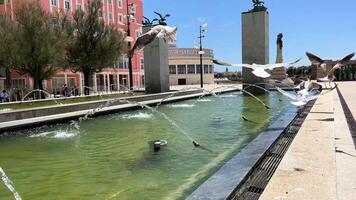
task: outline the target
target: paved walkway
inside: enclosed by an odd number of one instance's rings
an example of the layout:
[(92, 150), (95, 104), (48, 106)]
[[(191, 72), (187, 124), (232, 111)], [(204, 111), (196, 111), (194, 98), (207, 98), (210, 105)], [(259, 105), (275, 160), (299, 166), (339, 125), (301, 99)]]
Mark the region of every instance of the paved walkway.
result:
[[(356, 82), (343, 82), (339, 84), (339, 90), (343, 97), (340, 99), (337, 90), (320, 97), (316, 102), (315, 105), (306, 119), (297, 136), (293, 142), (260, 199), (267, 200), (276, 199), (307, 200), (332, 199), (349, 200), (356, 199), (356, 155), (355, 144), (352, 135), (353, 128), (349, 128), (348, 122), (355, 123), (353, 116), (356, 116)], [(342, 99), (344, 99), (349, 109), (350, 113), (346, 113), (348, 120), (346, 119), (342, 105)]]

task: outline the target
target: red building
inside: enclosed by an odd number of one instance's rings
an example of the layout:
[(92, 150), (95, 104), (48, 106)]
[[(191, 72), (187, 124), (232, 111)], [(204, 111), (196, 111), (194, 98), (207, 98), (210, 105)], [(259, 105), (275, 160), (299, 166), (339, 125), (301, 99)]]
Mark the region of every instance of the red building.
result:
[[(142, 0), (102, 0), (103, 5), (101, 17), (107, 25), (112, 25), (126, 33), (128, 29), (127, 16), (128, 11), (134, 15), (130, 22), (130, 28), (131, 36), (134, 42), (142, 33), (142, 29), (143, 7)], [(94, 88), (99, 91), (116, 91), (121, 88), (127, 88), (129, 83), (128, 60), (124, 55), (120, 62), (116, 64), (111, 68), (107, 68), (98, 73), (93, 76)], [(64, 83), (70, 87), (74, 87), (81, 88), (83, 84), (83, 77), (81, 73), (73, 73), (69, 70), (56, 72), (58, 73), (53, 76), (53, 78), (44, 82), (44, 87), (49, 91), (60, 90)], [(44, 9), (48, 12), (54, 14), (58, 12), (67, 12), (74, 13), (77, 9), (81, 9), (85, 12), (88, 4), (88, 0), (38, 0)], [(142, 88), (144, 83), (143, 52), (141, 51), (135, 54), (132, 59), (133, 73), (133, 79), (134, 87)], [(13, 88), (33, 88), (33, 84), (32, 79), (26, 75), (21, 76), (13, 70), (12, 75)], [(14, 11), (17, 2), (26, 1), (24, 0), (0, 0), (0, 13), (5, 13), (10, 16), (14, 17)]]

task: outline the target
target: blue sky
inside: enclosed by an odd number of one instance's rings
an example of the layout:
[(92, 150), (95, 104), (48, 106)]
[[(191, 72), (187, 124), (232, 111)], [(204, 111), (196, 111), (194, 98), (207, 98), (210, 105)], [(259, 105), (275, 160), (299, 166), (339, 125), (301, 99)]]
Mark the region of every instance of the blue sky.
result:
[[(265, 4), (268, 9), (270, 16), (270, 62), (274, 62), (276, 55), (276, 37), (279, 32), (284, 33), (284, 61), (289, 61), (298, 58), (303, 58), (299, 65), (308, 65), (309, 62), (305, 55), (305, 51), (310, 51), (323, 58), (339, 59), (349, 53), (356, 51), (356, 0), (350, 0), (325, 1), (317, 0), (298, 0), (288, 1), (264, 0)], [(196, 39), (199, 33), (199, 26), (203, 21), (208, 23), (208, 30), (203, 46), (215, 50), (215, 58), (229, 62), (236, 63), (241, 63), (241, 13), (247, 11), (252, 8), (251, 0), (182, 0), (143, 0), (144, 8), (144, 16), (151, 19), (156, 17), (152, 11), (157, 11), (164, 14), (168, 13), (172, 15), (168, 20), (169, 25), (179, 27), (177, 42), (178, 47), (193, 47)], [(225, 67), (216, 67), (216, 70), (220, 71), (225, 69)], [(234, 72), (237, 69), (231, 68)]]

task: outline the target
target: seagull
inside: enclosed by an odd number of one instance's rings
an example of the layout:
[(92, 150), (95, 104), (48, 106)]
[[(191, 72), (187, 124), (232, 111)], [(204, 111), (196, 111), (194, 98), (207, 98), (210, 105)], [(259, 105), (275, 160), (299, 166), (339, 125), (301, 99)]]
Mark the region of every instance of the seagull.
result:
[(177, 27), (173, 27), (160, 25), (157, 25), (153, 27), (146, 33), (137, 38), (137, 39), (132, 49), (130, 50), (129, 55), (130, 56), (132, 56), (136, 50), (140, 50), (141, 49), (152, 42), (156, 37), (158, 38), (162, 38), (166, 41), (175, 41), (176, 39)]
[(325, 94), (332, 91), (333, 90), (338, 86), (336, 85), (335, 87), (328, 91), (322, 94), (318, 91), (313, 91), (315, 90), (308, 91), (308, 89), (306, 88), (299, 91), (295, 94), (289, 93), (285, 91), (278, 87), (276, 87), (277, 91), (278, 91), (283, 95), (293, 100), (291, 103), (296, 106), (302, 106), (306, 105), (309, 101), (316, 99)]
[(230, 64), (222, 61), (216, 60), (212, 60), (214, 64), (226, 66), (240, 67), (244, 67), (249, 68), (253, 70), (252, 73), (256, 76), (262, 78), (267, 78), (271, 76), (272, 75), (265, 70), (272, 70), (275, 68), (283, 67), (287, 67), (292, 65), (300, 61), (302, 59), (298, 59), (298, 60), (286, 63), (267, 64), (266, 65), (258, 64), (252, 63), (254, 64)]
[(307, 92), (312, 92), (310, 91), (316, 90), (320, 92), (322, 91), (322, 86), (319, 84), (315, 82), (312, 82), (308, 77), (307, 81), (302, 81), (297, 87), (298, 89), (303, 90), (305, 89)]
[(353, 56), (354, 58), (355, 53), (352, 53), (348, 55), (342, 59), (337, 61), (337, 63), (327, 72), (325, 59), (324, 60), (313, 54), (308, 52), (306, 52), (306, 54), (311, 62), (311, 63), (315, 65), (320, 66), (327, 75), (323, 78), (319, 78), (318, 80), (324, 82), (329, 82), (329, 84), (337, 78), (334, 75), (335, 70), (339, 69), (350, 61)]

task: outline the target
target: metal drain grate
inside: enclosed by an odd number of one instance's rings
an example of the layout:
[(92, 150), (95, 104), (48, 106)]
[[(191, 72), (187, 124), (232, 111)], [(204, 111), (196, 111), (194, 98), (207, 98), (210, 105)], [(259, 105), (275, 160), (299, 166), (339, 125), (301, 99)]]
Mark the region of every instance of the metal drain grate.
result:
[(307, 104), (298, 114), (288, 127), (284, 130), (277, 140), (273, 143), (269, 149), (262, 157), (254, 167), (244, 181), (242, 181), (234, 191), (227, 199), (232, 200), (258, 200), (277, 168), (292, 142), (296, 135), (315, 102), (316, 101), (312, 101)]

